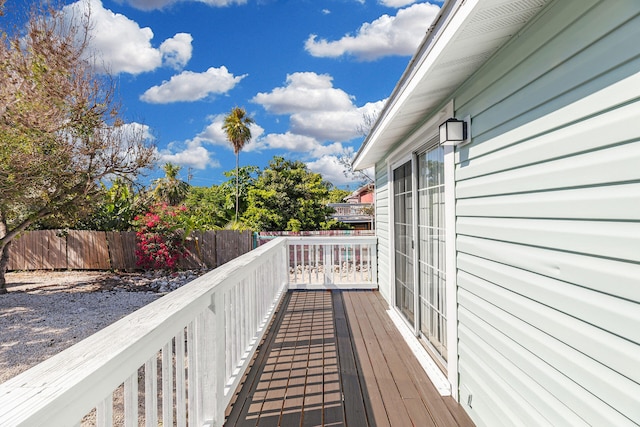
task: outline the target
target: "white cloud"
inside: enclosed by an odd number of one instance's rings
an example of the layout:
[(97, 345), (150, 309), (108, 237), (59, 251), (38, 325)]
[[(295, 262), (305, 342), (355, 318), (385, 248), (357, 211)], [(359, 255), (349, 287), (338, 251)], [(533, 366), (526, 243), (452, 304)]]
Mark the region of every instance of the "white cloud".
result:
[[(167, 148), (159, 151), (158, 156), (160, 163), (171, 162), (180, 165), (190, 167), (201, 170), (210, 167), (221, 167), (219, 161), (213, 158), (211, 153), (206, 145), (224, 146), (230, 150), (234, 150), (228, 141), (222, 127), (225, 115), (222, 114), (209, 117), (210, 122), (203, 131), (193, 138), (184, 142), (173, 142), (168, 144)], [(252, 134), (252, 139), (243, 149), (243, 151), (250, 151), (252, 146), (256, 145), (256, 139), (260, 138), (264, 131), (264, 129), (255, 123), (250, 126)]]
[[(135, 8), (146, 11), (164, 8), (180, 2), (186, 2), (190, 0), (123, 0), (121, 0)], [(230, 6), (236, 4), (241, 5), (247, 3), (247, 0), (191, 0), (192, 1), (202, 3), (214, 7), (221, 7)]]
[(310, 35), (305, 44), (305, 48), (312, 56), (321, 57), (339, 57), (345, 55), (351, 55), (361, 60), (374, 60), (384, 56), (393, 55), (410, 55), (414, 53), (439, 10), (438, 6), (427, 3), (419, 3), (398, 11), (395, 16), (384, 15), (372, 22), (363, 24), (358, 30), (356, 35), (347, 35), (336, 41), (329, 41), (325, 39), (320, 39), (314, 34)]
[(269, 149), (276, 150), (285, 150), (290, 152), (305, 153), (305, 158), (317, 158), (329, 154), (334, 154), (344, 152), (343, 144), (336, 142), (326, 145), (312, 137), (287, 132), (283, 134), (269, 134), (261, 138), (257, 138), (252, 145), (247, 147), (245, 151), (260, 151)]
[(141, 136), (145, 140), (150, 141), (154, 141), (156, 138), (152, 135), (150, 127), (147, 125), (136, 122), (132, 122), (130, 123), (126, 123), (121, 125), (117, 128), (121, 133), (129, 138), (133, 138)]
[(344, 110), (325, 111), (307, 112), (292, 114), (290, 118), (292, 132), (308, 135), (323, 140), (346, 141), (350, 140), (360, 135), (359, 128), (363, 125), (364, 115), (377, 115), (383, 108), (385, 101), (381, 100), (374, 103), (368, 103), (361, 107), (352, 106)]
[(379, 3), (387, 7), (400, 8), (412, 4), (416, 2), (416, 0), (379, 0)]
[[(221, 114), (209, 117), (210, 122), (201, 133), (198, 134), (192, 141), (196, 142), (199, 144), (208, 144), (225, 147), (232, 151), (233, 149), (226, 137), (224, 130), (222, 128), (224, 121), (225, 114)], [(252, 123), (250, 126), (252, 137), (250, 141), (243, 147), (243, 151), (251, 151), (258, 150), (263, 146), (258, 141), (264, 133), (264, 129), (256, 123)]]
[(263, 106), (267, 111), (278, 114), (285, 114), (300, 111), (309, 111), (347, 109), (352, 106), (352, 99), (345, 91), (333, 88), (332, 77), (326, 74), (317, 74), (313, 72), (299, 72), (287, 75), (286, 86), (273, 89), (270, 93), (258, 93), (251, 101)]
[(290, 114), (291, 133), (308, 137), (321, 141), (347, 141), (359, 136), (358, 127), (363, 123), (363, 114), (370, 114), (375, 111), (381, 111), (385, 101), (369, 103), (362, 107), (357, 107), (354, 103), (354, 98), (342, 90), (333, 87), (332, 77), (328, 75), (306, 72), (287, 75), (287, 86), (275, 88), (270, 93), (259, 93), (251, 101), (262, 105), (267, 111), (279, 114)]
[(169, 81), (165, 81), (160, 85), (149, 88), (140, 98), (142, 101), (161, 104), (184, 101), (196, 101), (207, 97), (212, 94), (222, 94), (229, 91), (247, 75), (235, 76), (228, 71), (226, 67), (222, 66), (219, 68), (210, 67), (206, 72), (200, 73), (185, 71), (177, 75), (172, 76)]
[(186, 64), (191, 56), (191, 35), (184, 33), (180, 33), (164, 42), (160, 48), (153, 47), (151, 41), (154, 36), (153, 31), (148, 27), (141, 28), (138, 23), (123, 15), (104, 8), (100, 0), (82, 0), (63, 7), (64, 12), (70, 19), (90, 13), (92, 33), (88, 51), (96, 56), (99, 63), (106, 71), (116, 74), (123, 72), (134, 74), (151, 71), (163, 65), (163, 56), (167, 55), (164, 62), (173, 67)]
[(178, 33), (173, 37), (166, 40), (160, 45), (160, 52), (162, 53), (164, 60), (164, 64), (178, 70), (183, 68), (191, 58), (192, 54), (192, 45), (193, 37), (187, 33)]
[(197, 141), (191, 140), (184, 144), (172, 143), (168, 144), (167, 148), (158, 151), (158, 155), (159, 163), (165, 163), (169, 162), (183, 166), (192, 167), (196, 169), (202, 170), (208, 167), (219, 167), (220, 165), (218, 161), (211, 158), (211, 153)]
[(354, 188), (358, 186), (360, 182), (344, 175), (344, 167), (338, 161), (337, 157), (333, 155), (325, 155), (314, 161), (305, 163), (311, 171), (321, 174), (324, 180), (328, 181), (337, 186), (341, 186), (348, 185)]

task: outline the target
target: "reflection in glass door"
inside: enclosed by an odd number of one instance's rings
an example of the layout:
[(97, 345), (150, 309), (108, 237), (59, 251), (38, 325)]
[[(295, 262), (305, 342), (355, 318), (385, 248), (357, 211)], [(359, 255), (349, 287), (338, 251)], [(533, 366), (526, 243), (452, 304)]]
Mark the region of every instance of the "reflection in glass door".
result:
[(418, 231), (419, 251), (418, 255), (420, 331), (425, 339), (438, 354), (446, 361), (447, 357), (447, 345), (445, 285), (445, 214), (444, 153), (442, 146), (437, 146), (418, 156), (418, 186), (417, 190), (418, 206)]
[(394, 247), (396, 306), (412, 325), (415, 325), (414, 292), (413, 255), (412, 244), (413, 229), (412, 188), (412, 165), (410, 160), (393, 171), (394, 199)]

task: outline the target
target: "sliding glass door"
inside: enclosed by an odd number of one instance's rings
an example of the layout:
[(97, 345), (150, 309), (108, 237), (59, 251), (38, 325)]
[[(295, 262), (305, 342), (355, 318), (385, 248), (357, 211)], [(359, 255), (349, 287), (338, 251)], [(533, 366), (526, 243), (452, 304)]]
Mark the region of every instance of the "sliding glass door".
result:
[(413, 160), (405, 163), (393, 170), (394, 255), (395, 277), (395, 305), (431, 351), (446, 364), (447, 358), (447, 331), (445, 259), (446, 244), (445, 231), (445, 193), (444, 150), (434, 138), (426, 150), (418, 151)]
[(418, 210), (418, 236), (419, 246), (418, 250), (419, 316), (419, 328), (422, 335), (436, 353), (447, 361), (447, 347), (445, 269), (445, 195), (444, 172), (444, 152), (442, 146), (436, 146), (424, 152), (419, 154), (417, 158), (418, 178), (417, 192)]
[(410, 161), (393, 170), (394, 202), (394, 252), (396, 306), (407, 319), (411, 325), (415, 325), (415, 301), (413, 261), (413, 209), (412, 162)]

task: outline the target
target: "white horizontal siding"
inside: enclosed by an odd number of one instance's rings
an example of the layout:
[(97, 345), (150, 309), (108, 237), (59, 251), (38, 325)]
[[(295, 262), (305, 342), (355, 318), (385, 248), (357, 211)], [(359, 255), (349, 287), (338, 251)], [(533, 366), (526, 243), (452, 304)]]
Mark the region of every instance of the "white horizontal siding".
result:
[[(582, 353), (532, 326), (513, 315), (494, 306), (471, 293), (462, 291), (460, 295), (460, 301), (464, 308), (460, 309), (461, 331), (461, 341), (472, 336), (468, 345), (491, 353), (498, 363), (491, 364), (492, 375), (504, 375), (503, 368), (508, 367), (504, 372), (510, 372), (515, 368), (521, 371), (516, 376), (525, 375), (533, 379), (539, 385), (531, 386), (537, 395), (527, 399), (538, 400), (538, 407), (546, 406), (540, 400), (546, 398), (550, 403), (551, 409), (549, 417), (561, 417), (572, 418), (577, 415), (590, 420), (595, 425), (629, 425), (630, 421), (617, 410), (602, 402), (614, 395), (621, 404), (629, 406), (631, 412), (637, 411), (632, 395), (620, 388), (620, 384), (627, 384), (620, 375), (608, 372), (607, 368)], [(591, 383), (576, 383), (572, 377), (591, 378)], [(518, 388), (514, 393), (529, 395), (531, 391)], [(558, 422), (554, 425), (574, 425), (577, 423)], [(465, 325), (474, 324), (474, 331), (469, 330)], [(536, 348), (538, 353), (532, 353), (528, 348)], [(463, 360), (470, 355), (462, 355)], [(563, 410), (559, 402), (566, 406)], [(597, 375), (588, 375), (594, 371)], [(545, 393), (550, 389), (554, 393)], [(491, 347), (485, 344), (491, 342)]]
[(553, 248), (560, 250), (637, 262), (640, 260), (640, 223), (634, 222), (584, 221), (507, 218), (459, 217), (456, 224), (458, 234), (540, 247)]
[(568, 189), (562, 189), (545, 192), (535, 192), (474, 198), (460, 199), (456, 206), (457, 214), (461, 216), (472, 216), (502, 218), (512, 217), (517, 218), (576, 219), (618, 220), (616, 221), (640, 220), (640, 183), (616, 184), (605, 186), (583, 187)]
[[(571, 187), (575, 187), (625, 182), (636, 180), (638, 176), (638, 171), (637, 167), (640, 162), (640, 141), (631, 143), (623, 143), (614, 147), (589, 152), (531, 165), (522, 166), (512, 169), (458, 182), (456, 186), (456, 194), (457, 198), (480, 197), (490, 195), (528, 192)], [(638, 115), (640, 115), (640, 102), (636, 106)]]
[(640, 2), (633, 0), (567, 0), (553, 2), (527, 29), (461, 88), (454, 99), (457, 117), (471, 116), (473, 142), (456, 151), (456, 214), (459, 321), (459, 357), (461, 394), (472, 394), (472, 404), (461, 401), (478, 426), (511, 425), (640, 425), (640, 210), (640, 16)]
[(391, 306), (392, 300), (392, 281), (390, 275), (390, 252), (391, 244), (390, 240), (391, 236), (390, 229), (390, 187), (386, 162), (382, 161), (375, 166), (376, 210), (376, 235), (378, 238), (378, 276), (379, 290), (381, 294)]
[(535, 273), (543, 278), (551, 278), (570, 283), (575, 283), (603, 294), (614, 295), (630, 301), (640, 301), (640, 287), (638, 283), (640, 276), (640, 264), (591, 256), (587, 254), (580, 254), (553, 249), (529, 246), (513, 243), (468, 236), (457, 236), (457, 248), (459, 252), (488, 259), (524, 270)]

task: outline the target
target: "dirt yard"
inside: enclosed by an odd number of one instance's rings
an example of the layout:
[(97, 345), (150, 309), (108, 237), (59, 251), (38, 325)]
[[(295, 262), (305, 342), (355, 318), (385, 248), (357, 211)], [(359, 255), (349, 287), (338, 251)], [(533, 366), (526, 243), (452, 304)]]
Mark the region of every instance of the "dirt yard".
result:
[(172, 290), (192, 280), (202, 273), (190, 271), (173, 274), (159, 273), (125, 273), (65, 271), (61, 272), (44, 271), (40, 272), (7, 272), (8, 293), (0, 296), (0, 384), (63, 350)]

